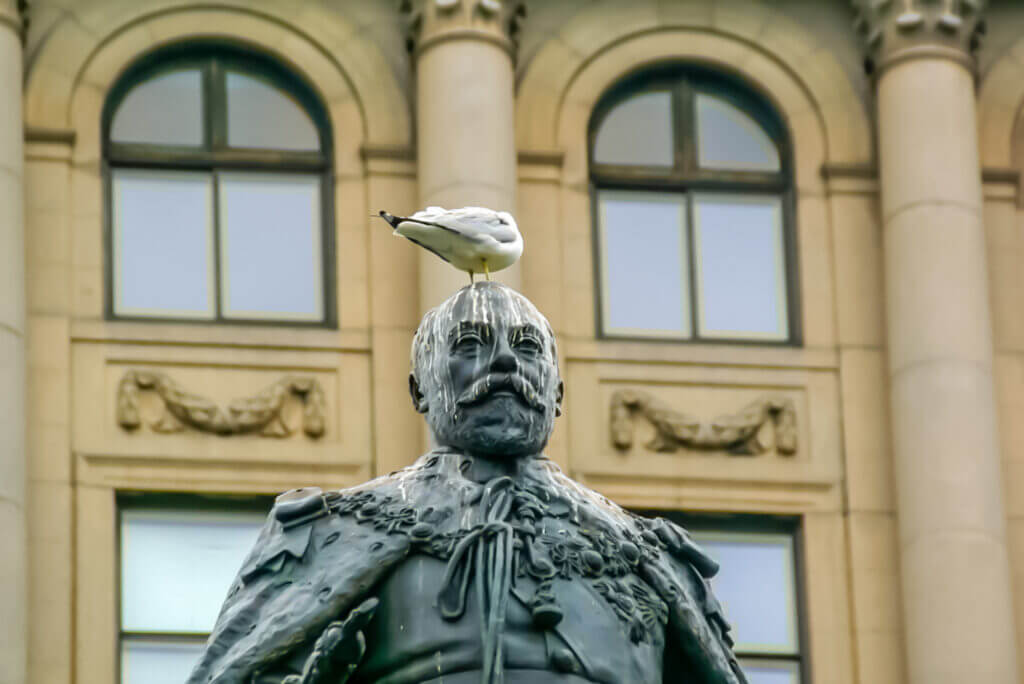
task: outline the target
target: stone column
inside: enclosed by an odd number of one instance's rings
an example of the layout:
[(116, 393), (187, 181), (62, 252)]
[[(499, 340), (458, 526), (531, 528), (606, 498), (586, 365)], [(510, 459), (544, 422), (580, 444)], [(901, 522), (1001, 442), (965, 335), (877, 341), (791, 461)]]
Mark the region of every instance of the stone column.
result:
[[(522, 9), (521, 3), (492, 0), (419, 0), (409, 4), (412, 43), (416, 61), (418, 182), (421, 206), (438, 205), (449, 209), (472, 205), (513, 212), (515, 208), (516, 160), (514, 132), (514, 46), (511, 35)], [(468, 282), (468, 277), (423, 249), (419, 264), (420, 302), (422, 311), (434, 306)], [(518, 289), (519, 285), (518, 263), (492, 277)]]
[(854, 0), (861, 12), (858, 21), (867, 38), (877, 83), (880, 172), (884, 237), (889, 362), (907, 662), (911, 684), (1016, 683), (1017, 673), (1011, 581), (1007, 551), (992, 368), (992, 341), (976, 120), (973, 49), (983, 0), (901, 0), (887, 3)]
[(24, 275), (23, 183), (22, 60), (21, 23), (15, 0), (0, 0), (0, 684), (24, 684), (26, 672), (26, 627), (25, 438), (25, 298)]

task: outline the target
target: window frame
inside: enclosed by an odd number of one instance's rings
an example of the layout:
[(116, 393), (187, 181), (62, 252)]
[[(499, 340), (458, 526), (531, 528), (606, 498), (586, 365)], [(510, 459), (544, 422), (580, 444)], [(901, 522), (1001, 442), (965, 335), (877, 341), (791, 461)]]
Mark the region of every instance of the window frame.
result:
[[(270, 56), (237, 44), (201, 41), (167, 47), (140, 58), (121, 75), (106, 97), (101, 118), (101, 138), (104, 209), (104, 316), (105, 320), (140, 322), (177, 322), (202, 325), (282, 326), (300, 328), (338, 328), (336, 254), (334, 223), (334, 187), (333, 138), (328, 115), (315, 89), (287, 67)], [(225, 317), (223, 303), (222, 234), (218, 176), (220, 172), (302, 173), (319, 177), (320, 261), (322, 319), (300, 320), (270, 315), (258, 317)], [(120, 314), (115, 311), (115, 269), (113, 172), (118, 169), (131, 170), (199, 171), (211, 174), (210, 232), (213, 245), (212, 318), (160, 315)], [(111, 140), (111, 128), (118, 109), (133, 87), (163, 74), (189, 67), (200, 69), (203, 143), (200, 147), (143, 143), (121, 143)], [(321, 142), (317, 151), (304, 151), (227, 147), (227, 105), (226, 74), (231, 69), (266, 82), (292, 98), (311, 119)]]
[[(796, 347), (803, 345), (796, 226), (796, 192), (791, 144), (787, 128), (768, 97), (734, 75), (699, 65), (666, 64), (648, 68), (623, 78), (603, 95), (591, 113), (587, 135), (588, 180), (592, 223), (591, 243), (594, 272), (597, 276), (594, 300), (597, 339), (669, 343)], [(775, 195), (780, 199), (787, 333), (786, 338), (700, 336), (694, 228), (693, 195), (702, 192), (733, 194)], [(605, 325), (607, 278), (603, 249), (604, 237), (600, 197), (601, 191), (645, 191), (677, 194), (683, 199), (686, 219), (683, 239), (687, 247), (689, 337), (671, 333), (644, 334), (608, 331)], [(674, 162), (672, 167), (598, 163), (595, 158), (596, 137), (605, 119), (616, 106), (637, 95), (666, 91), (670, 93)], [(762, 127), (778, 151), (780, 168), (777, 172), (701, 169), (698, 163), (696, 97), (698, 92), (718, 97), (744, 112)]]
[(696, 532), (744, 534), (754, 535), (763, 534), (785, 535), (791, 537), (793, 554), (794, 608), (797, 620), (796, 635), (798, 642), (797, 655), (749, 652), (740, 650), (734, 650), (737, 660), (774, 662), (783, 661), (796, 663), (801, 684), (812, 684), (811, 651), (806, 590), (806, 543), (804, 527), (800, 516), (746, 513), (699, 512), (675, 510), (654, 510), (643, 509), (634, 511), (639, 515), (650, 517), (663, 517), (680, 526), (690, 533)]
[(195, 493), (139, 491), (120, 490), (115, 493), (114, 533), (116, 546), (114, 607), (116, 616), (116, 629), (115, 648), (116, 680), (119, 684), (123, 682), (123, 652), (125, 639), (139, 641), (193, 643), (205, 644), (209, 636), (207, 632), (188, 632), (126, 631), (123, 627), (122, 595), (124, 578), (122, 573), (123, 565), (124, 543), (122, 536), (124, 512), (129, 511), (165, 511), (170, 513), (187, 511), (217, 513), (231, 512), (238, 513), (260, 513), (267, 516), (272, 508), (275, 497), (267, 495), (231, 495), (227, 494), (207, 495)]

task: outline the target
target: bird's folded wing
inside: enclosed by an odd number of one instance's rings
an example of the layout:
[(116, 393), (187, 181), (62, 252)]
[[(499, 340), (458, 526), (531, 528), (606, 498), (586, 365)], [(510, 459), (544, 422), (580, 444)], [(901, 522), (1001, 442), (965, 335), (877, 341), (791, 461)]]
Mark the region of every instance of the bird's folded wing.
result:
[(460, 235), (470, 240), (479, 241), (488, 237), (500, 243), (511, 243), (516, 241), (519, 235), (517, 230), (494, 211), (480, 208), (467, 208), (451, 211), (431, 211), (438, 208), (432, 207), (425, 211), (414, 214), (410, 219), (427, 225), (431, 225)]
[(515, 229), (504, 223), (499, 222), (496, 220), (476, 225), (476, 232), (480, 235), (485, 235), (490, 237), (500, 243), (514, 243), (518, 237), (518, 233)]
[(519, 235), (517, 229), (499, 214), (493, 211), (474, 208), (452, 211), (449, 219), (444, 222), (462, 233), (471, 232), (480, 236), (488, 236), (501, 243), (508, 243), (515, 242)]

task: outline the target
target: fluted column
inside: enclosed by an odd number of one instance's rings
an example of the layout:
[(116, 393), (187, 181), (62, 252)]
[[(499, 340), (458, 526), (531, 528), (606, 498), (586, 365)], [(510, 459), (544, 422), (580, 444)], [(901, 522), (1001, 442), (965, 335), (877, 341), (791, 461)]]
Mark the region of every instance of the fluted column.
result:
[(1007, 551), (992, 367), (992, 341), (976, 120), (973, 50), (984, 0), (855, 0), (877, 81), (880, 176), (883, 214), (889, 361), (907, 661), (911, 684), (1016, 683), (1017, 675), (1011, 583)]
[[(522, 4), (492, 0), (419, 0), (408, 4), (411, 28), (410, 34), (416, 62), (418, 175), (421, 206), (437, 205), (449, 208), (474, 205), (515, 212), (516, 159), (514, 135), (514, 47), (512, 37)], [(420, 303), (423, 310), (436, 305), (468, 281), (468, 277), (425, 251), (420, 258)], [(519, 287), (519, 269), (517, 264), (493, 277), (515, 287)]]
[(25, 314), (23, 194), (22, 46), (20, 36), (20, 20), (15, 0), (0, 0), (0, 684), (23, 684), (25, 680), (26, 656), (26, 608), (25, 459)]

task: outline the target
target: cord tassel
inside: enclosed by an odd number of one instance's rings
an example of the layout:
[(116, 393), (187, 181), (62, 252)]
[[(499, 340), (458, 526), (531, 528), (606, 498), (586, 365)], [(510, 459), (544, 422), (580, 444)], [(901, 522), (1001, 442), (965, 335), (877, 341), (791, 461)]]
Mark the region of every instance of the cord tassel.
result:
[(448, 562), (438, 601), (442, 616), (445, 620), (458, 620), (464, 613), (471, 575), (480, 608), (483, 655), (481, 684), (502, 684), (504, 672), (503, 632), (513, 577), (514, 549), (514, 528), (507, 520), (512, 508), (512, 497), (508, 491), (514, 483), (506, 476), (494, 480), (486, 486), (480, 505), (480, 521), (457, 546)]

